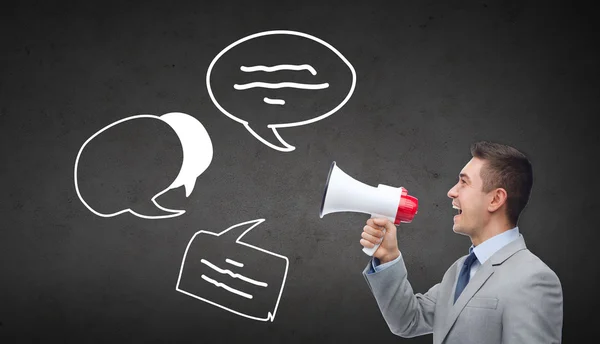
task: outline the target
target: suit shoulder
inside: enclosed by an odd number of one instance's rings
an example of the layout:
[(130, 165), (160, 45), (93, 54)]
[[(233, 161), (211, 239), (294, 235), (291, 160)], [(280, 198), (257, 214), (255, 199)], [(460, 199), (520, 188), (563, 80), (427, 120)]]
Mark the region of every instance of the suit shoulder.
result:
[(560, 280), (557, 274), (540, 258), (528, 249), (524, 249), (514, 254), (516, 255), (510, 258), (514, 258), (514, 262), (518, 268), (514, 271), (519, 273), (524, 281), (527, 280), (534, 279), (538, 280), (541, 279), (554, 284), (560, 284)]

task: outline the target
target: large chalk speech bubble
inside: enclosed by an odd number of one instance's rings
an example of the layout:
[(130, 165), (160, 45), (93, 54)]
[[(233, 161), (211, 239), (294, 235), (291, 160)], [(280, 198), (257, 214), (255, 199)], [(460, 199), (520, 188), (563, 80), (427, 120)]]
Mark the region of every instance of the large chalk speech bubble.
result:
[[(284, 152), (294, 151), (295, 147), (285, 142), (278, 132), (279, 128), (301, 126), (321, 120), (333, 114), (343, 107), (353, 94), (356, 83), (356, 72), (347, 59), (336, 49), (328, 43), (318, 38), (302, 32), (283, 30), (273, 30), (253, 34), (238, 40), (226, 47), (212, 61), (205, 76), (208, 93), (216, 107), (224, 114), (243, 125), (256, 139), (273, 149)], [(271, 78), (275, 75), (288, 79), (301, 77), (303, 82), (291, 82), (285, 79), (272, 82), (250, 80), (246, 83), (238, 82), (231, 79), (242, 80), (250, 75), (259, 79)], [(247, 97), (243, 92), (250, 93), (258, 103)], [(283, 89), (290, 89), (302, 95), (293, 94)], [(281, 112), (277, 119), (270, 112)], [(268, 140), (274, 135), (276, 139), (274, 144)], [(255, 117), (252, 121), (245, 120), (248, 116)], [(338, 62), (329, 62), (332, 56)], [(329, 80), (319, 79), (328, 76)], [(289, 118), (300, 116), (304, 118)]]
[[(82, 203), (93, 213), (102, 217), (113, 217), (128, 212), (141, 218), (150, 219), (159, 219), (175, 217), (184, 214), (185, 210), (170, 209), (163, 207), (156, 202), (156, 198), (170, 190), (184, 185), (187, 198), (194, 189), (197, 177), (205, 171), (211, 163), (213, 155), (213, 146), (207, 131), (197, 119), (184, 113), (172, 112), (161, 116), (149, 115), (136, 115), (119, 120), (103, 128), (90, 137), (81, 147), (76, 157), (74, 169), (74, 181), (77, 194)], [(87, 145), (93, 140), (106, 131), (122, 123), (129, 121), (148, 118), (159, 120), (169, 125), (175, 132), (180, 140), (183, 151), (183, 160), (179, 173), (176, 178), (169, 186), (152, 197), (151, 201), (156, 208), (166, 213), (161, 215), (153, 215), (141, 214), (129, 208), (107, 213), (96, 210), (86, 201), (80, 191), (78, 173), (80, 159)]]
[(189, 242), (184, 254), (176, 287), (177, 291), (233, 313), (254, 320), (265, 321), (274, 320), (284, 287), (289, 265), (289, 261), (287, 257), (250, 245), (241, 241), (241, 237), (266, 220), (257, 219), (232, 226), (218, 233), (203, 230), (195, 233)]

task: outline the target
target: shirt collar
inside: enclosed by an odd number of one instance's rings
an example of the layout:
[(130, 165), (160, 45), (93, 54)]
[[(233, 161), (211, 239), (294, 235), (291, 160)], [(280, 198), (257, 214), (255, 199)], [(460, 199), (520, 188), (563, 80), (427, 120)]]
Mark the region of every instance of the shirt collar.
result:
[(476, 246), (471, 245), (469, 249), (469, 253), (474, 252), (480, 264), (484, 264), (491, 256), (506, 245), (519, 237), (519, 230), (518, 226), (513, 228), (502, 233), (496, 235), (486, 240), (480, 244)]

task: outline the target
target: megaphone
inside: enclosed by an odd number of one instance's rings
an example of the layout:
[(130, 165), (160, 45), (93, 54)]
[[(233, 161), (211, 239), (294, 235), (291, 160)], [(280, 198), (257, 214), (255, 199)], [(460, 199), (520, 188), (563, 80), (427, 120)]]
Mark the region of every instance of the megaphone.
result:
[[(376, 187), (372, 187), (354, 179), (341, 170), (334, 160), (331, 165), (325, 186), (320, 211), (320, 218), (327, 214), (338, 212), (357, 212), (370, 214), (371, 218), (378, 217), (383, 217), (387, 218), (397, 226), (401, 223), (410, 223), (418, 211), (418, 199), (409, 195), (407, 189), (403, 187), (393, 187), (381, 184)], [(379, 244), (371, 249), (364, 247), (362, 251), (371, 257), (381, 244)]]

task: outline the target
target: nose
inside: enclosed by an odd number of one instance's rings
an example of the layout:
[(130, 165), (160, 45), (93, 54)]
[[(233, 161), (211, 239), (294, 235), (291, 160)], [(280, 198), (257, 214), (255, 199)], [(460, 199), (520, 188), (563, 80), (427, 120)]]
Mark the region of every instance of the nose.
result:
[(456, 185), (455, 185), (448, 191), (447, 195), (448, 197), (453, 199), (457, 197)]

